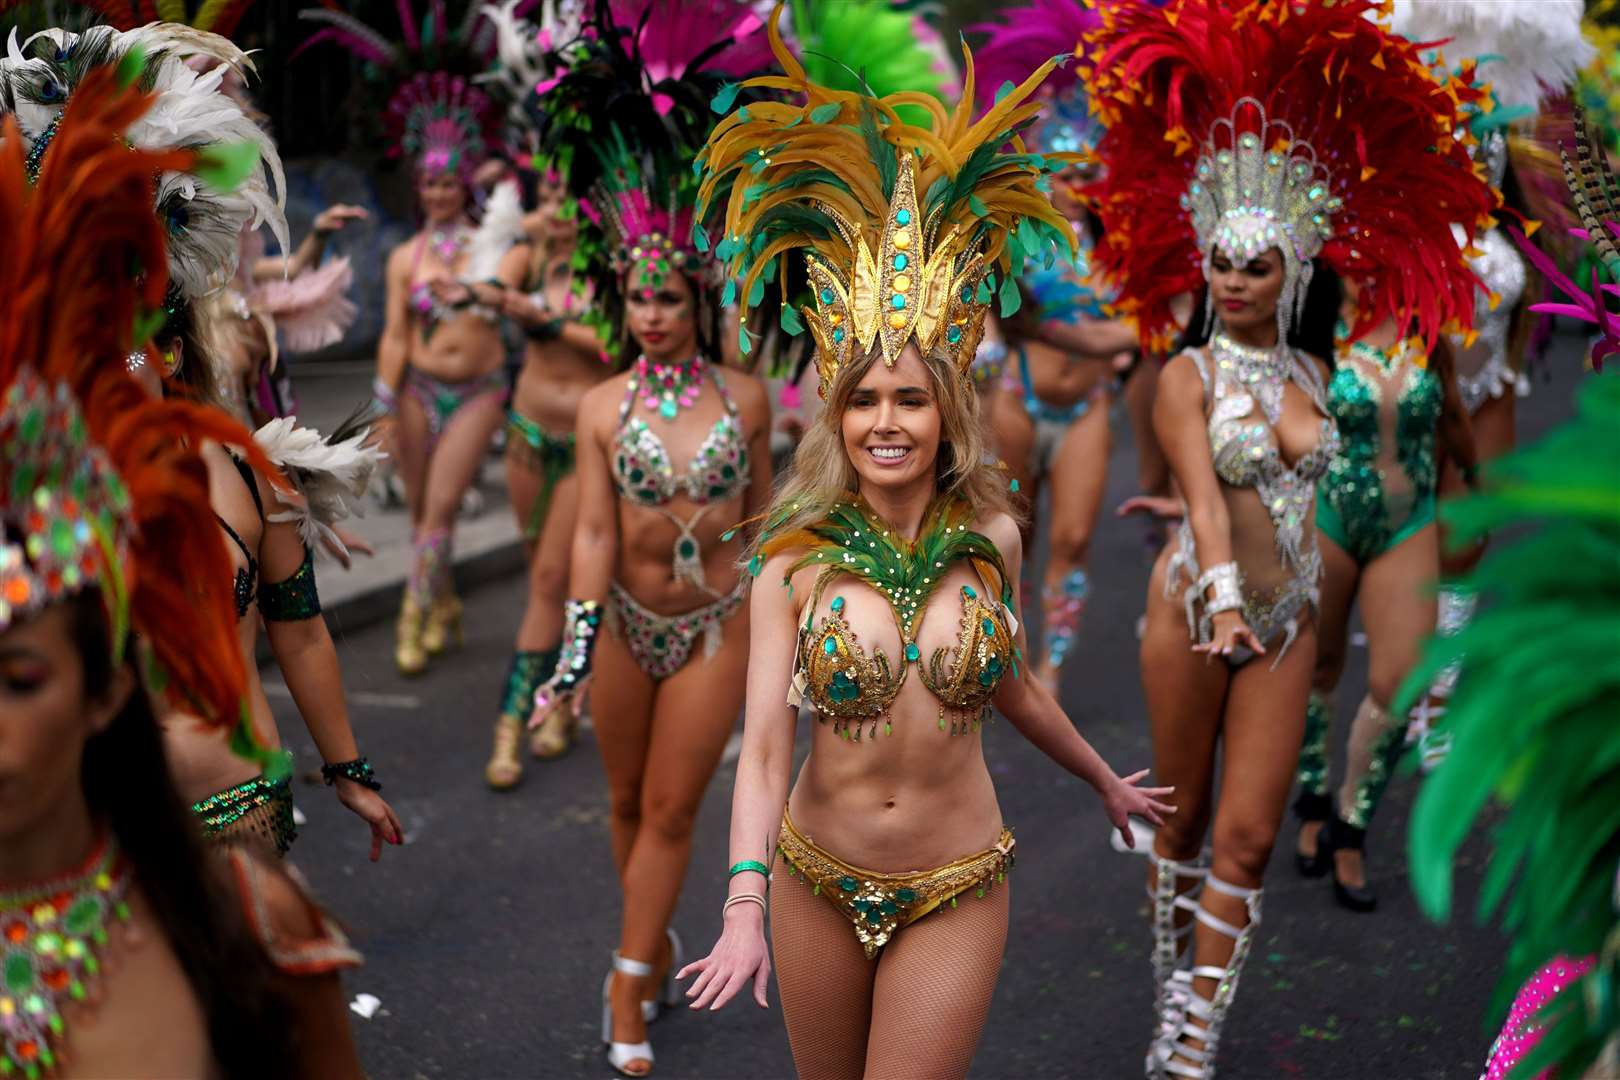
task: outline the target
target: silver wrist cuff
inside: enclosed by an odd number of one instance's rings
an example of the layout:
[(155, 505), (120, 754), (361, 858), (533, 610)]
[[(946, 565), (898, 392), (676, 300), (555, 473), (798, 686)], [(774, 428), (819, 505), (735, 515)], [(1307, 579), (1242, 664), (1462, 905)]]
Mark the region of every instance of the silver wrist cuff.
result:
[[(1240, 574), (1236, 562), (1228, 562), (1208, 568), (1194, 586), (1199, 596), (1204, 598), (1204, 610), (1206, 615), (1212, 616), (1222, 612), (1241, 609), (1243, 605)], [(1213, 593), (1205, 598), (1206, 590), (1212, 589)]]

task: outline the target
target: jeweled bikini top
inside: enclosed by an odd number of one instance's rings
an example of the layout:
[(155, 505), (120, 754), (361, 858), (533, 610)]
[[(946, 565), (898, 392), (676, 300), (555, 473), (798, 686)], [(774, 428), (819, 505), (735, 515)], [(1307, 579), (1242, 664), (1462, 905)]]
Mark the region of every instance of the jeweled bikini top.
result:
[[(969, 528), (970, 510), (960, 500), (938, 500), (928, 511), (916, 541), (905, 543), (859, 501), (837, 505), (821, 522), (805, 531), (815, 540), (810, 551), (788, 570), (788, 576), (804, 566), (822, 564), (799, 637), (795, 690), (803, 689), (823, 719), (831, 718), (838, 734), (859, 740), (866, 724), (874, 736), (881, 719), (886, 733), (893, 733), (886, 715), (914, 663), (925, 686), (939, 702), (938, 726), (956, 735), (976, 730), (1004, 675), (1016, 662), (1008, 586), (999, 552), (989, 539)], [(897, 669), (881, 649), (863, 650), (845, 615), (845, 597), (834, 594), (829, 611), (817, 625), (814, 617), (827, 586), (839, 574), (851, 575), (875, 590), (888, 602), (902, 645)], [(1002, 590), (1001, 600), (964, 585), (961, 589), (961, 625), (955, 649), (936, 648), (925, 664), (915, 637), (929, 602), (948, 569), (962, 558), (972, 561), (982, 584), (994, 580)]]
[(1437, 481), (1436, 434), (1444, 403), (1444, 390), (1438, 377), (1428, 367), (1420, 339), (1407, 339), (1384, 351), (1358, 342), (1346, 342), (1347, 331), (1341, 322), (1336, 330), (1337, 367), (1327, 389), (1326, 406), (1343, 440), (1339, 462), (1377, 469), (1381, 460), (1382, 433), (1380, 415), (1388, 388), (1396, 387), (1394, 457), (1406, 473), (1414, 490), (1422, 495), (1434, 492)]
[(713, 365), (704, 364), (727, 411), (715, 424), (684, 471), (677, 475), (664, 442), (643, 419), (630, 417), (641, 382), (632, 375), (621, 404), (612, 465), (617, 490), (625, 500), (649, 506), (660, 506), (683, 494), (695, 504), (726, 502), (738, 496), (747, 487), (750, 467), (748, 452), (737, 410), (719, 371)]

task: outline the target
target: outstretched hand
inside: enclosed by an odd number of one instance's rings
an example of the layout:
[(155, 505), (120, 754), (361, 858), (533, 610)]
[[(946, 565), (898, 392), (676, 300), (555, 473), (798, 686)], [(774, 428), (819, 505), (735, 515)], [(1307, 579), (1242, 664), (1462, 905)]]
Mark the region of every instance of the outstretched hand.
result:
[(403, 844), (403, 829), (394, 811), (377, 792), (346, 778), (337, 778), (333, 785), (339, 799), (344, 805), (367, 823), (371, 831), (369, 859), (374, 862), (379, 861), (383, 843), (398, 845)]
[(1146, 514), (1166, 522), (1180, 520), (1185, 516), (1185, 509), (1181, 500), (1175, 497), (1140, 494), (1127, 499), (1116, 509), (1116, 516), (1122, 518), (1137, 514)]
[(679, 981), (695, 974), (696, 979), (686, 993), (692, 1009), (718, 1010), (726, 1004), (751, 980), (754, 1000), (762, 1008), (768, 1008), (767, 990), (771, 965), (764, 937), (762, 913), (751, 910), (754, 905), (741, 905), (737, 910), (727, 913), (721, 935), (710, 954), (685, 966), (675, 975)]
[(1192, 646), (1192, 651), (1206, 653), (1206, 659), (1217, 656), (1230, 657), (1241, 647), (1246, 647), (1255, 655), (1264, 655), (1266, 651), (1258, 637), (1236, 610), (1217, 613), (1212, 620), (1213, 626), (1211, 640), (1207, 643)]
[(1123, 778), (1116, 778), (1102, 794), (1105, 813), (1111, 823), (1119, 832), (1126, 846), (1135, 849), (1135, 838), (1129, 823), (1131, 817), (1139, 817), (1157, 827), (1163, 826), (1164, 816), (1175, 814), (1176, 807), (1158, 800), (1173, 794), (1174, 787), (1143, 788), (1138, 786), (1149, 774), (1149, 770), (1144, 769)]

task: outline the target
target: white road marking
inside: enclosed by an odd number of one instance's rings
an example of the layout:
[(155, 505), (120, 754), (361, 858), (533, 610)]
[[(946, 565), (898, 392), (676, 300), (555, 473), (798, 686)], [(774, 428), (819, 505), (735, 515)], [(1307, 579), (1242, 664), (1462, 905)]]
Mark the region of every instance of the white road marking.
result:
[[(352, 691), (347, 694), (347, 699), (352, 705), (385, 708), (398, 708), (415, 709), (420, 707), (421, 703), (418, 696), (406, 694), (398, 694), (364, 691)], [(291, 693), (284, 683), (277, 681), (264, 681), (263, 688), (268, 697), (291, 699)]]

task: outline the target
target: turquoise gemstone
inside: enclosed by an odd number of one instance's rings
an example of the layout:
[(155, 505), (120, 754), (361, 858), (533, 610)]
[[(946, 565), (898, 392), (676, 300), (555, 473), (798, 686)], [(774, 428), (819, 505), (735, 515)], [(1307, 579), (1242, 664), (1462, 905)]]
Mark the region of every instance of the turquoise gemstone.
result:
[(883, 915), (888, 916), (892, 916), (898, 913), (898, 907), (891, 901), (885, 900), (880, 903), (879, 908)]
[(660, 414), (667, 420), (674, 420), (678, 413), (678, 406), (675, 400), (671, 399), (665, 399), (660, 403), (659, 410)]
[(824, 640), (823, 648), (826, 655), (831, 656), (836, 655), (837, 651), (837, 644), (836, 639), (829, 637)]
[(904, 309), (906, 305), (906, 297), (902, 294), (897, 293), (892, 298), (892, 307), (897, 310)]
[(909, 224), (911, 217), (909, 210), (905, 209), (901, 209), (895, 214), (895, 219), (898, 224), (903, 226)]
[(976, 592), (969, 586), (964, 585), (962, 588), (962, 593), (965, 599), (976, 599)]
[(919, 658), (920, 654), (920, 650), (915, 642), (907, 642), (904, 654), (907, 661), (912, 662), (916, 662)]
[(960, 298), (963, 303), (970, 303), (973, 298), (973, 292), (972, 288), (968, 286), (964, 286), (960, 293)]
[(993, 681), (994, 677), (988, 669), (980, 671), (978, 678), (978, 682), (983, 686), (989, 687)]
[(840, 878), (837, 884), (842, 891), (849, 892), (854, 892), (857, 887), (857, 883), (855, 879), (847, 875)]
[(987, 616), (981, 620), (981, 628), (986, 635), (993, 635), (995, 631), (995, 625)]
[(871, 907), (866, 911), (865, 916), (868, 923), (874, 925), (878, 925), (882, 920), (882, 916), (876, 907)]
[(900, 271), (905, 269), (909, 263), (908, 255), (901, 253), (895, 255), (893, 259), (893, 266), (896, 271)]
[(947, 330), (947, 339), (950, 344), (955, 344), (959, 342), (962, 336), (962, 332), (960, 327), (952, 324)]
[(831, 611), (835, 614), (841, 614), (845, 607), (845, 600), (841, 595), (834, 598), (831, 604)]
[(833, 291), (829, 288), (823, 288), (820, 293), (820, 299), (823, 304), (831, 304), (835, 302), (836, 297)]
[(903, 903), (911, 903), (915, 901), (917, 897), (915, 891), (909, 888), (902, 888), (896, 891), (896, 899)]
[(834, 329), (832, 337), (835, 344), (841, 344), (845, 336), (845, 332), (842, 326)]

